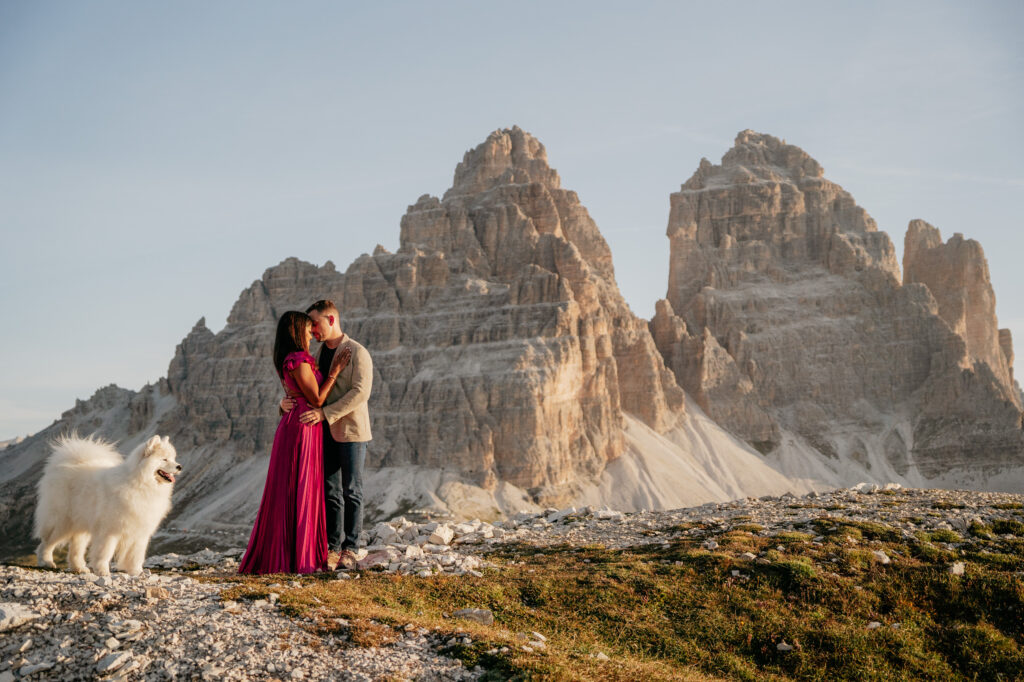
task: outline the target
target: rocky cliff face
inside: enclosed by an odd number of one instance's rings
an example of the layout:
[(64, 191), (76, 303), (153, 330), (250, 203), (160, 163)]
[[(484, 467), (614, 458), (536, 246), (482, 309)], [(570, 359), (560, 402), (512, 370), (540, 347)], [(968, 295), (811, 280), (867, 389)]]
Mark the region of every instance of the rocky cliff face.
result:
[[(1012, 340), (1009, 329), (998, 329), (995, 308), (995, 296), (990, 280), (987, 262), (980, 243), (957, 234), (943, 244), (940, 231), (923, 220), (915, 220), (910, 223), (906, 234), (903, 260), (904, 278), (907, 284), (918, 282), (926, 285), (936, 300), (939, 315), (965, 342), (968, 355), (972, 362), (984, 362), (1001, 385), (1009, 389), (1013, 387), (1012, 368), (1013, 359)], [(1016, 391), (1008, 390), (1007, 397), (1020, 407)]]
[(842, 188), (824, 178), (820, 165), (798, 148), (770, 136), (744, 130), (718, 166), (703, 159), (696, 173), (672, 196), (668, 230), (672, 253), (667, 300), (659, 303), (651, 328), (658, 346), (680, 382), (712, 417), (764, 452), (774, 452), (784, 468), (807, 470), (808, 460), (790, 457), (791, 451), (815, 452), (839, 479), (857, 475), (887, 479), (941, 476), (954, 469), (994, 471), (1024, 464), (1020, 403), (1012, 395), (1011, 362), (995, 324), (994, 299), (980, 246), (958, 238), (943, 246), (936, 229), (915, 221), (907, 236), (907, 282), (902, 284), (891, 241)]

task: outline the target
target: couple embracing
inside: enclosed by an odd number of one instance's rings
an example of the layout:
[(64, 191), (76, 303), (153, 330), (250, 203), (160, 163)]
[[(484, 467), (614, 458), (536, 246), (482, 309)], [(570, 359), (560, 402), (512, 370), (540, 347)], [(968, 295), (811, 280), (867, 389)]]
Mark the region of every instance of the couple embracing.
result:
[[(304, 312), (290, 311), (283, 314), (278, 323), (273, 353), (273, 363), (288, 395), (280, 403), (282, 415), (274, 439), (263, 496), (244, 558), (239, 566), (240, 573), (304, 573), (356, 567), (355, 549), (362, 524), (362, 477), (367, 445), (371, 438), (367, 403), (372, 385), (372, 361), (366, 349), (341, 331), (339, 311), (330, 300), (319, 300)], [(315, 359), (309, 352), (310, 337), (322, 342)]]

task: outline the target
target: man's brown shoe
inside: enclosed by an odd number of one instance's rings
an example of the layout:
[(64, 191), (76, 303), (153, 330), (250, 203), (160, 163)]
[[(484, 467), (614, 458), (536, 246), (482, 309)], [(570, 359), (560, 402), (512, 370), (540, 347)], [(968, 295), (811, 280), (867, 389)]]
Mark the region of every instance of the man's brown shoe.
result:
[(333, 550), (328, 552), (327, 561), (327, 567), (329, 571), (335, 571), (338, 565), (341, 555), (339, 552)]
[(356, 554), (350, 550), (347, 549), (342, 551), (337, 563), (337, 569), (351, 570), (356, 568), (358, 560)]

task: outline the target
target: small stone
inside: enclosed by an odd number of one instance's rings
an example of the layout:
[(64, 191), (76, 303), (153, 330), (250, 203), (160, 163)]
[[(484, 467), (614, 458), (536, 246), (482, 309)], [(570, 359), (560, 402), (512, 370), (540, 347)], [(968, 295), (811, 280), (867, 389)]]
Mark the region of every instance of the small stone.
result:
[(741, 558), (748, 560), (754, 560), (758, 557), (752, 553), (750, 552), (746, 552), (742, 554), (741, 553)]
[(793, 651), (793, 647), (784, 641), (784, 640), (777, 645), (777, 650), (783, 652)]
[(290, 674), (290, 679), (298, 680), (304, 679), (305, 673), (300, 669), (294, 669)]
[(97, 586), (104, 587), (108, 587), (112, 585), (112, 578), (108, 576), (99, 576), (93, 581)]
[(105, 641), (104, 645), (109, 649), (113, 651), (114, 650), (120, 647), (121, 643), (118, 639), (114, 637), (110, 637)]
[(531, 633), (534, 639), (541, 642), (546, 642), (547, 638), (542, 634), (535, 631), (531, 632)]
[(454, 530), (446, 524), (441, 524), (429, 535), (429, 542), (433, 544), (448, 545), (452, 540), (454, 536)]
[(604, 662), (610, 660), (610, 657), (603, 652), (600, 651), (593, 655), (596, 660)]
[(965, 564), (962, 562), (955, 562), (948, 567), (948, 572), (953, 575), (960, 576), (964, 575), (965, 569)]
[(873, 550), (872, 553), (873, 557), (880, 563), (884, 565), (889, 564), (891, 561), (884, 551), (877, 550)]
[(53, 668), (54, 664), (50, 662), (42, 662), (42, 663), (31, 665), (25, 665), (19, 668), (18, 673), (20, 677), (25, 678), (40, 672), (44, 672)]
[(147, 586), (145, 589), (145, 597), (148, 599), (167, 599), (171, 597), (170, 593), (166, 588), (159, 586)]
[(0, 603), (0, 632), (12, 629), (40, 617), (40, 614), (36, 613), (17, 603)]
[(122, 651), (109, 654), (98, 662), (96, 667), (97, 671), (102, 674), (116, 670), (129, 661), (132, 655), (127, 651)]
[(30, 638), (27, 638), (21, 645), (18, 650), (19, 653), (23, 653), (31, 647), (34, 641)]
[(464, 608), (454, 612), (453, 616), (475, 621), (485, 625), (493, 625), (494, 619), (492, 612), (486, 609), (470, 608)]
[(0, 672), (0, 682), (14, 682), (15, 678), (13, 673), (9, 669), (4, 671)]
[(714, 539), (709, 539), (702, 543), (702, 548), (709, 550), (713, 550), (719, 547), (719, 545)]
[(881, 627), (881, 623), (877, 621), (871, 621), (866, 626), (868, 630), (873, 630)]

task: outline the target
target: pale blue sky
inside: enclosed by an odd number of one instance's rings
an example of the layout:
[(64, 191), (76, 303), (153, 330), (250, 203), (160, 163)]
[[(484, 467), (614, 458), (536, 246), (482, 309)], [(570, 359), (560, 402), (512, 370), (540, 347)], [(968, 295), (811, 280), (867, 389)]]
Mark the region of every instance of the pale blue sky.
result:
[(717, 163), (742, 128), (771, 133), (803, 148), (875, 218), (900, 249), (908, 220), (923, 217), (949, 236), (958, 231), (981, 242), (988, 255), (1002, 324), (1024, 339), (1021, 205), (1024, 198), (1024, 49), (1024, 2), (778, 2), (658, 3), (542, 2), (274, 3), (248, 2), (39, 2), (0, 0), (0, 320), (0, 440), (37, 431), (105, 383), (137, 388), (164, 375), (176, 345), (202, 315), (218, 331), (237, 295), (267, 268), (292, 255), (320, 264), (330, 258), (342, 269), (377, 243), (397, 249), (400, 216), (421, 193), (443, 194), (463, 153), (496, 129), (517, 124), (541, 139), (565, 186), (577, 191), (611, 245), (619, 286), (636, 313), (648, 317), (667, 287), (667, 199), (706, 156)]

